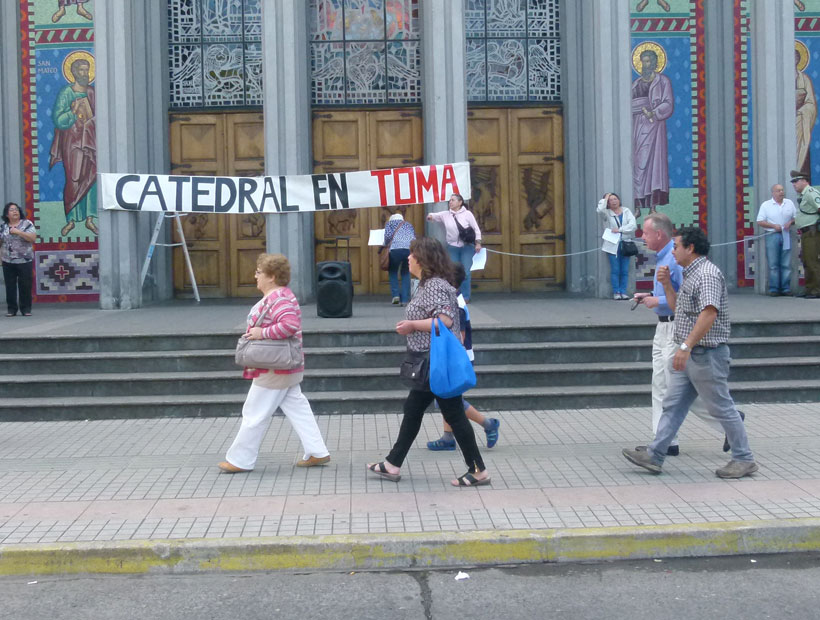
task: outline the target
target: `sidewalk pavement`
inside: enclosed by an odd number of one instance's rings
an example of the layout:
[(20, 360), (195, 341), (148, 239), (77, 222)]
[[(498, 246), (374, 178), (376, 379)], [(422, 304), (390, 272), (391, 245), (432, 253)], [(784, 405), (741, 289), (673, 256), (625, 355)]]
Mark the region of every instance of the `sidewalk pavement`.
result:
[[(723, 438), (691, 415), (681, 429), (681, 456), (667, 458), (663, 475), (656, 476), (630, 465), (619, 450), (647, 442), (651, 414), (649, 408), (484, 413), (501, 418), (500, 439), (495, 449), (482, 451), (494, 482), (487, 488), (453, 488), (449, 481), (466, 470), (458, 452), (428, 452), (424, 443), (439, 436), (440, 415), (429, 414), (396, 484), (366, 473), (365, 463), (383, 459), (398, 431), (399, 414), (324, 416), (317, 418), (333, 458), (328, 466), (306, 469), (293, 467), (301, 454), (298, 439), (282, 415), (275, 416), (263, 444), (255, 472), (228, 476), (217, 469), (238, 427), (239, 418), (0, 423), (0, 574), (288, 569), (355, 569), (753, 553), (820, 549), (820, 404), (744, 405), (751, 445), (761, 469), (752, 477), (730, 482), (716, 478), (713, 471), (728, 460), (721, 450)], [(485, 436), (477, 429), (480, 446)]]

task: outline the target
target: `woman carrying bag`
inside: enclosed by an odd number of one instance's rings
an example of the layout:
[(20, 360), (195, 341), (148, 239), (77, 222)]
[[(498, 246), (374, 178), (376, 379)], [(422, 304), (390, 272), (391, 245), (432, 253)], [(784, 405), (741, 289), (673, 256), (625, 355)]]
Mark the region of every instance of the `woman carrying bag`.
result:
[[(387, 252), (387, 257), (379, 255), (383, 265), (386, 260), (393, 305), (405, 305), (410, 300), (410, 279), (408, 259), (410, 244), (416, 237), (413, 225), (404, 219), (401, 213), (395, 213), (389, 219), (385, 227), (385, 244), (379, 252), (383, 253)], [(399, 274), (401, 278), (401, 288), (399, 284)]]
[[(219, 468), (226, 473), (240, 473), (252, 471), (255, 466), (260, 446), (269, 425), (270, 417), (280, 407), (301, 440), (304, 454), (295, 466), (308, 467), (325, 464), (330, 461), (330, 456), (309, 403), (299, 387), (304, 373), (303, 355), (298, 366), (282, 369), (245, 368), (244, 377), (253, 381), (243, 407), (241, 426), (233, 443), (226, 454), (226, 461), (219, 463)], [(296, 339), (301, 346), (302, 335), (300, 306), (293, 293), (287, 286), (290, 280), (290, 266), (286, 257), (279, 254), (260, 254), (257, 259), (256, 280), (263, 297), (250, 311), (247, 321), (248, 330), (244, 338), (250, 340), (275, 340)]]
[(618, 244), (604, 239), (602, 243), (602, 250), (607, 254), (610, 265), (610, 280), (614, 300), (626, 300), (631, 299), (627, 294), (631, 257), (637, 254), (637, 248), (634, 242), (634, 234), (637, 229), (637, 224), (634, 216), (630, 210), (622, 206), (619, 196), (614, 193), (608, 193), (598, 202), (597, 212), (602, 222), (604, 232), (609, 231), (614, 234), (620, 234), (620, 240)]
[[(400, 469), (421, 427), (423, 415), (436, 396), (431, 390), (429, 380), (429, 357), (432, 324), (436, 318), (440, 330), (448, 329), (457, 339), (459, 334), (458, 309), (455, 289), (452, 284), (452, 264), (442, 245), (435, 238), (425, 237), (413, 241), (410, 246), (409, 265), (410, 273), (421, 281), (418, 289), (406, 309), (406, 319), (397, 323), (396, 332), (407, 337), (407, 354), (401, 370), (401, 377), (411, 389), (403, 405), (404, 414), (396, 442), (384, 461), (367, 465), (368, 470), (381, 477), (396, 482), (401, 479)], [(490, 484), (490, 477), (477, 446), (473, 429), (464, 412), (461, 393), (437, 398), (444, 418), (452, 428), (456, 441), (461, 449), (468, 469), (467, 473), (450, 482), (455, 486), (477, 486)]]

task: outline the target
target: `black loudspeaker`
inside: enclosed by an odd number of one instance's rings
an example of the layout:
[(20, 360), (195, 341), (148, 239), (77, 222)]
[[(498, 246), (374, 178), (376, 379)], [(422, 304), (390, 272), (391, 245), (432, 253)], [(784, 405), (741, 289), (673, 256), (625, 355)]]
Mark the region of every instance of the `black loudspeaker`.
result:
[(319, 317), (328, 318), (344, 318), (352, 316), (353, 284), (351, 263), (347, 261), (324, 261), (317, 263), (316, 271), (317, 303), (317, 313)]

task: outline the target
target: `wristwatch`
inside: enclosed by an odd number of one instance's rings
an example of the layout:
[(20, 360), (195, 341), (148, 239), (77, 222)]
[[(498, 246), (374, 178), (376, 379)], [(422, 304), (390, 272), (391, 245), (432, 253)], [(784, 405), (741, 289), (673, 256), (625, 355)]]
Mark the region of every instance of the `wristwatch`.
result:
[(680, 350), (686, 352), (690, 351), (690, 347), (684, 342), (679, 346)]

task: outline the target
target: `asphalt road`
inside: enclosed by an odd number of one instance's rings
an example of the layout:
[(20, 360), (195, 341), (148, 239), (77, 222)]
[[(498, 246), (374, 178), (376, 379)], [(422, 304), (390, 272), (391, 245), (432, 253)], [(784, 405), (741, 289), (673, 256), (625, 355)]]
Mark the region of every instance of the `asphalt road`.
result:
[(272, 573), (151, 576), (111, 576), (24, 578), (0, 578), (0, 618), (27, 620), (154, 620), (223, 618), (233, 620), (279, 619), (388, 620), (415, 619), (553, 619), (656, 620), (660, 618), (746, 620), (820, 617), (820, 554), (650, 561), (579, 565), (546, 565), (468, 570), (469, 580), (455, 581), (457, 570), (380, 573)]

